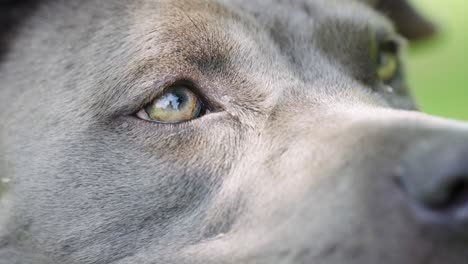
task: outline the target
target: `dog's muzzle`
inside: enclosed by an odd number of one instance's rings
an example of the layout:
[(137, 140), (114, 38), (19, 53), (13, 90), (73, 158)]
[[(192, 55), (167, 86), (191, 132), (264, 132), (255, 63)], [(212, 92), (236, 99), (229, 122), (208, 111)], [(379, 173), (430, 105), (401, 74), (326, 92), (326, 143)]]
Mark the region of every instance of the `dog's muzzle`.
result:
[[(468, 227), (468, 137), (465, 135), (458, 135), (445, 135), (429, 140), (418, 142), (413, 146), (409, 146), (408, 150), (402, 157), (402, 161), (398, 173), (399, 181), (403, 189), (410, 199), (417, 216), (423, 221), (427, 223), (445, 226), (448, 230), (453, 228), (454, 232), (460, 232)], [(462, 231), (467, 235), (468, 231)]]

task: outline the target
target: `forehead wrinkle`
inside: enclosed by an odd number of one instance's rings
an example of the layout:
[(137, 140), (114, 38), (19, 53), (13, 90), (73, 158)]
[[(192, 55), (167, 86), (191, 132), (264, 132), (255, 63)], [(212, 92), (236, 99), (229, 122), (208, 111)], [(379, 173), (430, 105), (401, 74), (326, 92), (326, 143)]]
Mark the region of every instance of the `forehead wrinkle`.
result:
[[(239, 15), (218, 4), (215, 5), (208, 1), (196, 1), (216, 6), (210, 9), (197, 9), (192, 6), (187, 7), (175, 5), (181, 1), (177, 1), (148, 12), (148, 8), (142, 8), (142, 13), (136, 16), (135, 30), (138, 40), (136, 41), (140, 44), (136, 53), (146, 52), (139, 57), (146, 57), (150, 56), (159, 57), (178, 56), (186, 58), (191, 55), (199, 53), (220, 55), (228, 57), (242, 56), (247, 59), (252, 51), (253, 45), (260, 46), (269, 46), (265, 49), (271, 49), (269, 42), (258, 42), (259, 34), (266, 33), (260, 28), (250, 19)], [(177, 12), (166, 11), (166, 9), (176, 6)], [(224, 10), (219, 12), (210, 12), (213, 10)]]
[[(314, 58), (317, 54), (314, 50), (314, 45), (325, 39), (318, 34), (313, 34), (318, 31), (330, 35), (328, 31), (334, 31), (334, 34), (338, 36), (338, 39), (345, 39), (362, 42), (358, 37), (363, 36), (366, 41), (377, 32), (394, 32), (391, 23), (375, 11), (370, 8), (366, 3), (348, 0), (295, 0), (291, 1), (281, 0), (266, 0), (261, 2), (260, 6), (247, 0), (236, 0), (233, 2), (241, 8), (254, 16), (257, 22), (269, 31), (271, 38), (277, 46), (281, 54), (288, 60), (295, 72), (299, 75), (307, 74)], [(322, 30), (319, 29), (328, 26), (329, 28)], [(327, 45), (326, 43), (320, 43), (320, 46)], [(333, 22), (331, 26), (327, 24)], [(355, 35), (358, 31), (358, 36)]]
[[(182, 1), (146, 1), (135, 13), (132, 33), (134, 40), (133, 55), (132, 59), (128, 64), (130, 78), (136, 80), (150, 76), (154, 79), (164, 75), (175, 75), (183, 73), (187, 75), (198, 75), (205, 70), (211, 67), (220, 68), (228, 63), (227, 58), (229, 57), (230, 47), (228, 39), (215, 25), (200, 15), (206, 11), (199, 9), (203, 6), (207, 5), (206, 1), (193, 1), (198, 4), (182, 6)], [(227, 12), (221, 10), (218, 14), (222, 15)]]
[[(140, 46), (138, 52), (142, 61), (150, 57), (159, 58), (171, 57), (184, 64), (193, 64), (201, 70), (220, 71), (230, 63), (229, 58), (234, 57), (233, 50), (240, 50), (230, 34), (230, 30), (233, 23), (241, 21), (235, 14), (219, 4), (209, 1), (195, 0), (189, 4), (184, 1), (169, 1), (149, 2), (153, 5), (146, 7), (142, 7), (141, 10), (135, 18)], [(145, 63), (139, 63), (141, 66)]]
[[(156, 84), (164, 80), (180, 78), (189, 80), (206, 87), (198, 87), (203, 92), (209, 92), (211, 96), (218, 99), (225, 95), (232, 97), (244, 96), (243, 101), (266, 99), (274, 97), (270, 88), (275, 76), (272, 71), (258, 64), (264, 64), (272, 68), (271, 62), (266, 60), (275, 58), (268, 55), (271, 51), (271, 47), (263, 47), (267, 42), (259, 39), (258, 28), (249, 31), (256, 26), (252, 21), (219, 6), (211, 7), (222, 11), (214, 15), (206, 8), (199, 8), (195, 5), (187, 8), (163, 1), (149, 1), (135, 13), (128, 41), (131, 55), (125, 66), (126, 70), (125, 75), (118, 78), (126, 80), (126, 85), (120, 87), (120, 92), (107, 91), (113, 98), (114, 109), (127, 109), (137, 101), (154, 94)], [(206, 1), (194, 1), (202, 7), (213, 5)], [(129, 103), (127, 98), (132, 98), (133, 103)], [(244, 91), (240, 93), (230, 88)], [(240, 100), (232, 100), (233, 103)]]

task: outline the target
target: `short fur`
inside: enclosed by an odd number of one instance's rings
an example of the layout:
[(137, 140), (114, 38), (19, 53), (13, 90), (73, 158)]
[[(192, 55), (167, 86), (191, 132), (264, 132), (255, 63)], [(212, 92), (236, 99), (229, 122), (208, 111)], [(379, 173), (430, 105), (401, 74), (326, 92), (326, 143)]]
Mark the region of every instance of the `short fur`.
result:
[[(414, 217), (392, 179), (403, 152), (421, 142), (466, 138), (468, 125), (417, 113), (404, 81), (387, 86), (375, 80), (375, 66), (370, 58), (373, 36), (383, 35), (399, 39), (392, 22), (372, 6), (383, 6), (375, 1), (335, 0), (136, 0), (84, 0), (78, 1), (50, 0), (27, 8), (29, 16), (13, 16), (0, 23), (12, 33), (1, 37), (4, 54), (0, 67), (0, 193), (0, 264), (181, 263), (202, 264), (237, 263), (390, 264), (465, 264), (468, 257), (466, 240), (423, 225)], [(156, 124), (137, 119), (134, 114), (161, 90), (178, 81), (190, 82), (210, 103), (211, 113), (190, 122), (174, 125)], [(1, 12), (9, 14), (10, 6), (6, 5)]]

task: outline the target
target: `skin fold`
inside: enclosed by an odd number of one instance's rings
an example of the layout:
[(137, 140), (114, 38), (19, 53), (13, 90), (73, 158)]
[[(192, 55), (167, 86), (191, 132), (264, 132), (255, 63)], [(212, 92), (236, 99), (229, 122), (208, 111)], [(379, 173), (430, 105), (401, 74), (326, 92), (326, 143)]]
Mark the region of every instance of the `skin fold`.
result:
[[(398, 45), (401, 58), (407, 40), (422, 38), (434, 32), (434, 28), (408, 4), (388, 5), (387, 1), (327, 0), (106, 0), (49, 0), (21, 6), (20, 18), (9, 24), (8, 38), (2, 36), (0, 74), (0, 264), (89, 264), (93, 263), (242, 264), (466, 264), (468, 257), (467, 227), (462, 225), (436, 224), (413, 210), (411, 198), (397, 179), (408, 151), (438, 144), (454, 151), (468, 140), (468, 125), (419, 113), (406, 86), (402, 57), (401, 73), (393, 83), (384, 84), (376, 78), (375, 51), (380, 42), (390, 40)], [(150, 100), (175, 83), (190, 86), (209, 109), (199, 118), (177, 124), (163, 124), (142, 120), (136, 115)], [(411, 165), (431, 166), (431, 159), (416, 161), (411, 156)], [(399, 15), (403, 14), (413, 27), (406, 31)]]

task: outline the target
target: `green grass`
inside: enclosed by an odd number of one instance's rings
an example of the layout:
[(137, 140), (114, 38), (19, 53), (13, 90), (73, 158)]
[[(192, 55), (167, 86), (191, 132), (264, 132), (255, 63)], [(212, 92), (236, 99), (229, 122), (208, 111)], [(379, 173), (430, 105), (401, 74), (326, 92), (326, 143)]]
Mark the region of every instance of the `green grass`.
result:
[(468, 120), (468, 31), (468, 1), (464, 0), (413, 0), (420, 10), (433, 20), (439, 26), (439, 32), (437, 36), (431, 40), (423, 43), (411, 44), (409, 52), (409, 57), (407, 57), (409, 82), (418, 103), (422, 110), (429, 113), (441, 116), (465, 120)]

